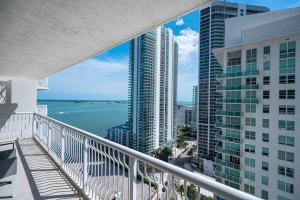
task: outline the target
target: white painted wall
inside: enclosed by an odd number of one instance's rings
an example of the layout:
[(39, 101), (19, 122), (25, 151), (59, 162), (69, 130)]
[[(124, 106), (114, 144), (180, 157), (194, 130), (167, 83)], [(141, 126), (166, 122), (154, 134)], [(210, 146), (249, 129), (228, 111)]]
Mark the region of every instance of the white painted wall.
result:
[[(0, 113), (26, 112), (34, 112), (36, 108), (37, 90), (37, 81), (35, 80), (18, 78), (14, 78), (2, 76), (0, 76), (0, 84), (2, 85), (0, 93), (2, 95), (6, 97), (2, 97), (1, 96), (2, 100), (0, 104)], [(5, 83), (5, 87), (3, 86)], [(2, 99), (6, 98), (6, 100)]]

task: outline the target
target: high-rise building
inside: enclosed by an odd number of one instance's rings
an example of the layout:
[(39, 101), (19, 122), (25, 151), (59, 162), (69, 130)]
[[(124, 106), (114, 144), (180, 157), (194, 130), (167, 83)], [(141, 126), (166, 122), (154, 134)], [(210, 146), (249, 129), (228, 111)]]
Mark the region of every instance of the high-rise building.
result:
[(198, 116), (197, 118), (198, 108), (198, 103), (199, 105), (198, 100), (199, 96), (198, 91), (198, 85), (194, 85), (196, 86), (193, 86), (193, 90), (192, 103), (192, 112), (191, 129), (192, 135), (196, 136), (197, 134), (197, 128), (198, 122), (197, 124)]
[(222, 106), (216, 113), (222, 118), (218, 125), (222, 131), (217, 135), (218, 143), (216, 147), (215, 172), (218, 181), (230, 186), (252, 194), (263, 199), (292, 200), (300, 199), (300, 191), (296, 189), (300, 187), (300, 135), (296, 133), (300, 126), (300, 95), (300, 7), (254, 15), (227, 19), (225, 29), (225, 47), (214, 51), (216, 57), (223, 68), (223, 72), (217, 76), (220, 83), (217, 87), (217, 91), (222, 93), (222, 98), (218, 99)]
[[(220, 72), (221, 68), (214, 56), (212, 52), (213, 49), (219, 48), (224, 46), (224, 20), (228, 18), (259, 13), (268, 11), (268, 8), (259, 6), (255, 6), (242, 4), (219, 1), (216, 1), (200, 10), (200, 21), (199, 44), (199, 69), (198, 74), (199, 94), (198, 137), (198, 155), (200, 161), (204, 161), (204, 159), (213, 159), (215, 156), (215, 146), (217, 141), (215, 135), (221, 130), (215, 126), (217, 119), (216, 112), (217, 108), (216, 99), (218, 95), (216, 88), (217, 83), (216, 78), (216, 74)], [(201, 167), (204, 162), (199, 162)]]
[(129, 74), (129, 114), (128, 119), (129, 131), (129, 146), (134, 149), (149, 154), (159, 146), (166, 145), (174, 139), (175, 135), (175, 119), (177, 87), (178, 47), (171, 30), (163, 27), (158, 27), (134, 39), (130, 43)]
[(114, 142), (121, 144), (125, 146), (128, 146), (129, 142), (129, 135), (128, 124), (126, 123), (121, 125), (109, 128), (106, 132), (107, 134), (106, 138)]

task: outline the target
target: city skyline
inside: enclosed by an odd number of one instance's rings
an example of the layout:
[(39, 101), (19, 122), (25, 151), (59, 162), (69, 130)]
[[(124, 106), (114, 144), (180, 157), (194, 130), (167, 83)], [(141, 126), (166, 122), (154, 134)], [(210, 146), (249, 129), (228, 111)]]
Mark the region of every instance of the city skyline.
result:
[[(69, 68), (53, 75), (49, 77), (49, 83), (51, 90), (42, 92), (38, 94), (38, 99), (95, 99), (93, 100), (104, 99), (110, 100), (117, 99), (125, 100), (129, 97), (127, 95), (128, 71), (128, 58), (129, 48), (128, 41), (122, 44), (88, 59), (76, 64)], [(192, 86), (197, 84), (198, 55), (199, 11), (197, 10), (177, 19), (173, 20), (164, 26), (173, 30), (175, 38), (180, 46), (179, 51), (178, 93), (178, 101), (192, 101)], [(274, 2), (269, 0), (267, 1), (238, 1), (234, 0), (230, 2), (235, 2), (266, 6), (273, 10), (283, 9), (291, 7), (300, 6), (300, 1), (278, 1)], [(96, 86), (101, 85), (101, 87)]]

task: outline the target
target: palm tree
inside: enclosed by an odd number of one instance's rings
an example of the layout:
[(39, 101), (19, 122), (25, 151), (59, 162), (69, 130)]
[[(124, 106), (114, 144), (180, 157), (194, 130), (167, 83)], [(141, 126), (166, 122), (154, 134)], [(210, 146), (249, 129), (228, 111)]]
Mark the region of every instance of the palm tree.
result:
[(177, 192), (179, 192), (181, 196), (181, 200), (183, 198), (184, 188), (183, 184), (182, 186), (181, 184), (180, 186), (176, 188)]

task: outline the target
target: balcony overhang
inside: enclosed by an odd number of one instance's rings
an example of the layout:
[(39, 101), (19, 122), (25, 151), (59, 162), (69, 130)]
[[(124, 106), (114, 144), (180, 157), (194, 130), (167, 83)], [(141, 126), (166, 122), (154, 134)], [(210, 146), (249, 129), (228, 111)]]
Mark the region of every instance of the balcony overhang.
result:
[(175, 18), (210, 2), (210, 0), (158, 0), (154, 1), (146, 0), (75, 0), (71, 1), (61, 0), (46, 1), (42, 0), (4, 0), (0, 2), (0, 75), (5, 76), (29, 78), (30, 79), (41, 79), (106, 50), (134, 37), (139, 34), (145, 32), (155, 26), (160, 25)]

